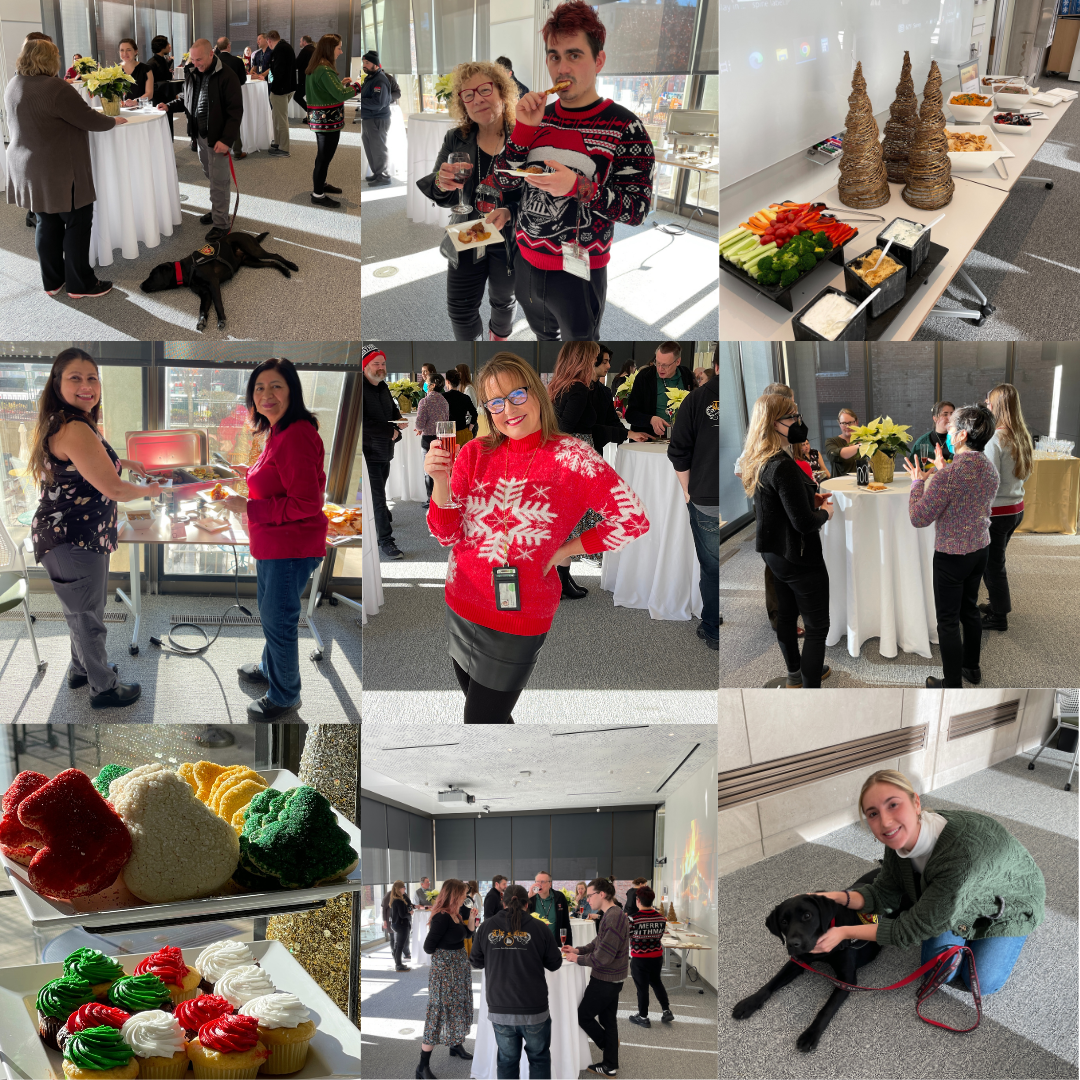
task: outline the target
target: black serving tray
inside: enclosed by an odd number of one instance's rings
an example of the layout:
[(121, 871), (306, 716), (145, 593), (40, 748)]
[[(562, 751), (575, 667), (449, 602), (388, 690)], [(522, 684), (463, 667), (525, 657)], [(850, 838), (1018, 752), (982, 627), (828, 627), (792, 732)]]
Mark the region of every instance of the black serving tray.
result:
[(879, 340), (907, 303), (923, 285), (927, 284), (929, 277), (950, 249), (931, 241), (929, 245), (929, 253), (921, 265), (908, 279), (903, 297), (892, 306), (875, 318), (868, 320), (865, 340)]

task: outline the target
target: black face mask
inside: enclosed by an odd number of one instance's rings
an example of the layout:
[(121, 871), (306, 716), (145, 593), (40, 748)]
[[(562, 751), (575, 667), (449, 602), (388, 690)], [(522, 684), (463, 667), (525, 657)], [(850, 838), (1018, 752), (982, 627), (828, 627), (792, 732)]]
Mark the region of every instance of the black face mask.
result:
[(808, 427), (800, 419), (790, 425), (786, 436), (789, 443), (794, 444), (799, 444), (806, 441), (808, 437)]

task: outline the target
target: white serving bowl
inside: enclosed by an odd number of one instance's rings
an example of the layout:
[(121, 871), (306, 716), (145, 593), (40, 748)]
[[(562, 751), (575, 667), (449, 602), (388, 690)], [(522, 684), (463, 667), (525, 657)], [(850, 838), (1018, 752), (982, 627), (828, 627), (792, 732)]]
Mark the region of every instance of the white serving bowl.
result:
[(1039, 88), (1031, 86), (1029, 94), (1012, 94), (1003, 92), (999, 90), (994, 96), (999, 111), (1018, 111), (1030, 106), (1032, 96), (1037, 93)]
[(1022, 136), (1031, 134), (1034, 126), (1033, 120), (1028, 126), (1016, 126), (999, 124), (991, 117), (991, 126), (995, 132), (1005, 135), (1017, 135)]
[(1004, 146), (988, 124), (979, 126), (962, 128), (954, 133), (959, 134), (985, 135), (993, 149), (986, 151), (950, 151), (948, 154), (953, 172), (977, 172), (991, 166), (997, 159), (1016, 156), (1013, 152)]
[(983, 94), (984, 97), (988, 97), (992, 100), (989, 105), (981, 106), (954, 104), (951, 100), (946, 103), (950, 112), (957, 121), (961, 121), (977, 123), (984, 121), (988, 114), (995, 110), (992, 94)]

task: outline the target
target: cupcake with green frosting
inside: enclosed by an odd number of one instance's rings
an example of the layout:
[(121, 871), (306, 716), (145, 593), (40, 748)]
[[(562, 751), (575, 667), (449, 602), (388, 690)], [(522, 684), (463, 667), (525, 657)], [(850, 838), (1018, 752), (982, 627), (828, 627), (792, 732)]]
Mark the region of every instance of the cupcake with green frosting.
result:
[(132, 1080), (139, 1075), (139, 1065), (132, 1049), (123, 1039), (120, 1031), (110, 1026), (97, 1026), (73, 1033), (65, 1045), (63, 1056), (63, 1071), (68, 1080)]
[(81, 1006), (95, 1001), (90, 984), (85, 978), (66, 975), (46, 983), (39, 991), (36, 1003), (39, 1026), (39, 1033), (46, 1045), (53, 1049), (59, 1049), (57, 1042), (57, 1034), (69, 1016)]
[(173, 1011), (172, 997), (164, 982), (156, 975), (148, 973), (139, 975), (123, 977), (113, 984), (108, 991), (108, 1000), (110, 1004), (134, 1014), (140, 1012), (158, 1009), (169, 1012)]
[(73, 975), (86, 979), (91, 985), (91, 990), (98, 1001), (105, 1002), (110, 987), (118, 980), (124, 977), (125, 973), (121, 965), (114, 959), (97, 950), (89, 948), (79, 948), (65, 958), (63, 965), (65, 975)]

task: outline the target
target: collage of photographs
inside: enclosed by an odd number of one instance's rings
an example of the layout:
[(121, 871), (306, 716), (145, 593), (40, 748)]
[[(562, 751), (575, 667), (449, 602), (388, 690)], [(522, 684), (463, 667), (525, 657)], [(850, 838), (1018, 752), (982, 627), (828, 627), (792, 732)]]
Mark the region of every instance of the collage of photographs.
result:
[(1080, 310), (1070, 278), (1080, 271), (1080, 8), (1071, 0), (1, 0), (0, 12), (0, 704), (0, 1080), (585, 1080), (592, 1075), (642, 1080), (1080, 1080), (1080, 633)]

